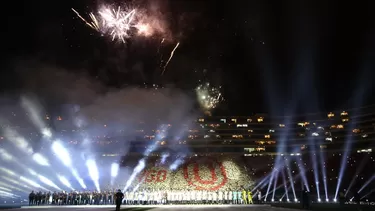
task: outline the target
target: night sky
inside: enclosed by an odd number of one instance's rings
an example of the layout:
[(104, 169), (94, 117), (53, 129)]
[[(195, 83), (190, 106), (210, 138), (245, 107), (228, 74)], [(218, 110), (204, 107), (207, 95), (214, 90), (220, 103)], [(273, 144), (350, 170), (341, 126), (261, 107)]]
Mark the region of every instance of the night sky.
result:
[[(369, 1), (354, 2), (350, 1), (260, 1), (166, 0), (159, 0), (162, 14), (166, 15), (173, 40), (161, 50), (167, 55), (177, 41), (181, 41), (180, 45), (164, 76), (161, 77), (156, 52), (161, 38), (131, 38), (126, 45), (110, 41), (107, 37), (103, 37), (83, 24), (70, 9), (74, 8), (85, 17), (98, 6), (97, 1), (80, 0), (52, 1), (39, 0), (10, 2), (4, 9), (2, 41), (3, 56), (0, 79), (2, 93), (16, 93), (27, 89), (24, 82), (38, 77), (38, 70), (26, 72), (15, 70), (30, 61), (34, 61), (35, 69), (41, 64), (51, 65), (77, 73), (83, 72), (108, 87), (119, 89), (127, 85), (144, 84), (142, 83), (170, 85), (186, 90), (191, 90), (196, 86), (199, 80), (208, 81), (217, 86), (221, 86), (226, 101), (216, 110), (216, 114), (226, 114), (241, 115), (261, 112), (282, 115), (292, 112), (305, 113), (355, 107), (375, 103), (371, 85), (374, 80), (375, 60), (375, 25), (374, 4)], [(145, 1), (134, 1), (139, 6), (146, 5)], [(130, 1), (111, 1), (117, 4)], [(140, 64), (141, 68), (133, 68)]]

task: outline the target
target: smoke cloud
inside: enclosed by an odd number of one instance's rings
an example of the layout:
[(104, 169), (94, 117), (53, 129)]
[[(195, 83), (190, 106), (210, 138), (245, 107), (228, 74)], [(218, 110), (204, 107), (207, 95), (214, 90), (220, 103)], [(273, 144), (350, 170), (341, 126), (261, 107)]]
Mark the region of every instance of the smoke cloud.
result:
[[(18, 71), (22, 77), (24, 86), (20, 93), (27, 96), (33, 95), (33, 99), (38, 99), (46, 107), (45, 110), (53, 110), (53, 115), (64, 117), (63, 121), (52, 120), (56, 130), (67, 129), (66, 127), (72, 127), (85, 128), (87, 132), (100, 133), (106, 135), (122, 133), (130, 133), (135, 130), (141, 124), (146, 127), (140, 129), (148, 130), (155, 129), (158, 125), (163, 124), (182, 125), (193, 120), (195, 113), (193, 106), (195, 101), (182, 91), (176, 88), (162, 88), (154, 87), (150, 88), (128, 87), (116, 89), (106, 87), (97, 80), (89, 76), (86, 71), (78, 70), (69, 70), (49, 65), (38, 65), (34, 63), (25, 67), (18, 67)], [(61, 105), (66, 105), (72, 107), (73, 112), (68, 112), (63, 110)], [(46, 111), (41, 113), (46, 114), (51, 112)]]
[[(133, 144), (139, 140), (155, 134), (155, 130), (161, 130), (161, 136), (169, 140), (170, 150), (185, 154), (189, 152), (188, 145), (178, 149), (174, 145), (187, 131), (188, 127), (195, 119), (194, 100), (182, 91), (176, 88), (159, 88), (155, 86), (151, 88), (146, 88), (131, 86), (116, 89), (107, 87), (94, 77), (89, 76), (85, 70), (72, 70), (30, 61), (27, 65), (17, 66), (17, 71), (20, 76), (22, 86), (18, 91), (18, 95), (12, 99), (2, 98), (0, 102), (5, 102), (0, 106), (1, 116), (1, 147), (33, 167), (35, 164), (13, 146), (4, 132), (8, 129), (14, 130), (33, 148), (33, 152), (38, 152), (45, 156), (52, 165), (58, 165), (59, 161), (51, 154), (51, 142), (47, 142), (43, 134), (44, 127), (49, 127), (53, 134), (51, 140), (60, 140), (68, 149), (74, 161), (83, 161), (75, 164), (78, 169), (84, 166), (84, 160), (98, 156), (106, 153), (124, 155), (131, 152)], [(110, 160), (97, 159), (99, 171), (107, 171), (114, 158)], [(69, 175), (68, 171), (61, 170), (60, 174)], [(153, 151), (159, 150), (158, 146), (152, 146)], [(87, 178), (86, 174), (81, 172), (83, 178)], [(123, 169), (124, 174), (130, 170)], [(24, 172), (21, 167), (18, 172)], [(151, 138), (150, 145), (154, 144)]]

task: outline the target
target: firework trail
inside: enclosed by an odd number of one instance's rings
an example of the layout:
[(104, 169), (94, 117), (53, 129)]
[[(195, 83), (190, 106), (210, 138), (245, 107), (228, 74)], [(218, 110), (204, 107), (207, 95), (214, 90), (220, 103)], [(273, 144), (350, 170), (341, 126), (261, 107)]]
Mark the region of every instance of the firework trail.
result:
[(165, 40), (165, 38), (163, 38), (160, 43), (158, 48), (157, 53), (159, 54), (161, 46), (162, 46)]
[(98, 31), (100, 31), (99, 25), (97, 20), (95, 16), (91, 13), (90, 12), (90, 16), (92, 20), (92, 22), (91, 23), (87, 21), (73, 8), (72, 7), (72, 11), (85, 23), (90, 27), (95, 30)]
[(180, 43), (179, 41), (171, 52), (170, 56), (165, 65), (161, 74), (162, 76), (166, 70), (167, 67), (172, 58), (173, 58), (174, 54), (174, 53), (179, 46), (180, 44)]
[(162, 47), (165, 40), (165, 38), (163, 38), (160, 43), (158, 47), (157, 54), (157, 55), (159, 58), (158, 62), (159, 61), (160, 61), (159, 66), (162, 70), (163, 67), (163, 61), (164, 63), (163, 57), (163, 53), (160, 52), (162, 51), (160, 51)]

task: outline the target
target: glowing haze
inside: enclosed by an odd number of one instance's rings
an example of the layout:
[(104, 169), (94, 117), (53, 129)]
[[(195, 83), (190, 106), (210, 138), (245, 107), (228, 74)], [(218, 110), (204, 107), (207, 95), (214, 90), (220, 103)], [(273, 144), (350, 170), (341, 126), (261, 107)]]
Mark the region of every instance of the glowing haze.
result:
[[(147, 159), (148, 154), (158, 150), (160, 145), (156, 142), (167, 136), (172, 147), (185, 134), (188, 124), (192, 123), (195, 117), (192, 107), (194, 101), (178, 89), (160, 88), (162, 89), (129, 87), (120, 89), (109, 89), (87, 76), (77, 74), (58, 68), (47, 66), (41, 66), (32, 83), (27, 84), (28, 93), (22, 93), (17, 97), (0, 99), (2, 103), (0, 109), (1, 113), (0, 168), (2, 172), (0, 178), (0, 187), (3, 192), (2, 197), (13, 197), (26, 196), (30, 191), (95, 190), (99, 191), (136, 185), (132, 183), (133, 178), (137, 176), (141, 167), (137, 166), (136, 171), (131, 167), (119, 168), (120, 156), (126, 155), (129, 151), (132, 143), (139, 134), (136, 130), (140, 122), (144, 123), (142, 129), (146, 131), (163, 130), (162, 134), (155, 136), (155, 140), (150, 140), (148, 148), (143, 152), (145, 156), (142, 160)], [(187, 146), (175, 153), (189, 154), (189, 150)], [(56, 105), (49, 106), (46, 102), (60, 102)], [(72, 81), (76, 81), (73, 86), (68, 86)], [(115, 156), (102, 156), (108, 153)], [(66, 109), (60, 109), (65, 104)]]

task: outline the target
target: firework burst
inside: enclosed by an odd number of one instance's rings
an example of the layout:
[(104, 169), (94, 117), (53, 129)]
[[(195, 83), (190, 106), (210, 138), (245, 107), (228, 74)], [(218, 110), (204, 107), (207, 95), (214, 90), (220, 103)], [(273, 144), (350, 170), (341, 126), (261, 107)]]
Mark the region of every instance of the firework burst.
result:
[(204, 83), (206, 84), (201, 84), (198, 86), (195, 89), (198, 101), (201, 107), (204, 111), (209, 112), (213, 109), (216, 108), (219, 103), (224, 99), (220, 91), (220, 88), (222, 87), (215, 88), (217, 87), (213, 87), (208, 83)]
[(163, 32), (164, 29), (161, 28), (161, 24), (157, 24), (156, 25), (157, 21), (153, 20), (153, 22), (147, 21), (151, 18), (145, 16), (140, 13), (135, 9), (126, 10), (120, 7), (116, 9), (108, 6), (102, 6), (100, 10), (95, 14), (92, 11), (89, 15), (89, 19), (83, 18), (76, 10), (72, 8), (72, 11), (87, 25), (91, 28), (100, 33), (110, 36), (114, 40), (119, 40), (125, 43), (125, 40), (130, 37), (133, 31), (138, 35), (147, 37), (151, 36), (157, 32)]

